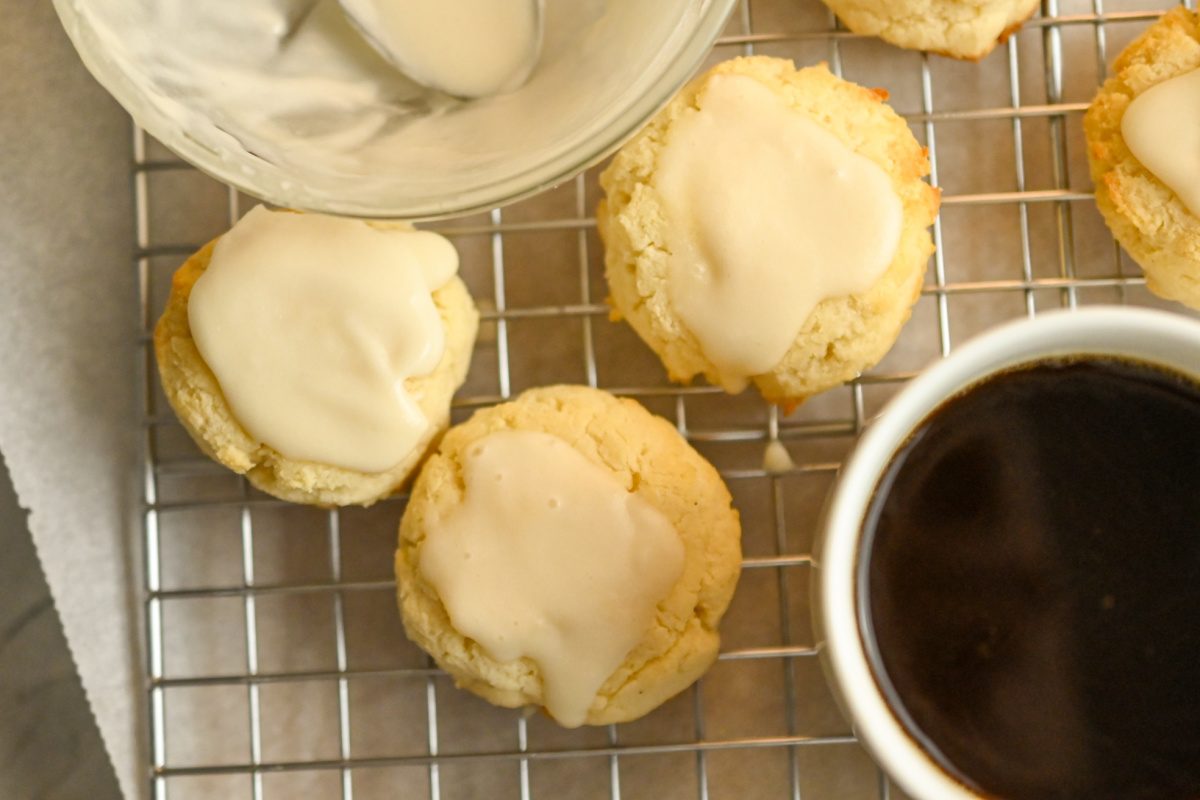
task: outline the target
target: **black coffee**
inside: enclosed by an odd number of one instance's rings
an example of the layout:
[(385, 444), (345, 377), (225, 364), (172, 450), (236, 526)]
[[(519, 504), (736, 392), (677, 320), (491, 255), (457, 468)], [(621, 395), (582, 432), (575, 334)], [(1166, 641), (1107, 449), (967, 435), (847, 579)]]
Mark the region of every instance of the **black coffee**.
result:
[(918, 742), (951, 774), (976, 791), (1008, 800), (1198, 800), (1200, 796), (1200, 387), (1179, 376), (1122, 361), (1091, 359), (1067, 363), (1045, 363), (993, 377), (942, 406), (926, 420), (890, 465), (873, 498), (865, 533), (869, 556), (858, 579), (861, 623), (878, 644), (871, 656), (877, 680)]

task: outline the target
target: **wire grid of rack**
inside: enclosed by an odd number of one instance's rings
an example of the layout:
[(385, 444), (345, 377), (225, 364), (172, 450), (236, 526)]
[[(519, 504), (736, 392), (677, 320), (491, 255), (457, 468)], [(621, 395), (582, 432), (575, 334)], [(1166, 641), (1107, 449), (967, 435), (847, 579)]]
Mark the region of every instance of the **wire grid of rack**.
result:
[[(455, 403), (456, 420), (540, 383), (582, 382), (638, 399), (668, 419), (721, 469), (744, 519), (744, 578), (725, 623), (719, 663), (693, 688), (638, 723), (566, 732), (540, 716), (495, 708), (460, 691), (402, 636), (394, 606), (391, 559), (403, 497), (363, 510), (320, 511), (276, 502), (204, 459), (188, 440), (159, 393), (149, 335), (175, 267), (194, 249), (238, 219), (252, 201), (194, 171), (140, 131), (135, 131), (134, 164), (145, 396), (145, 601), (152, 797), (459, 798), (835, 798), (900, 796), (861, 751), (824, 685), (808, 615), (808, 587), (815, 519), (835, 472), (862, 427), (907, 378), (966, 338), (1005, 319), (1094, 302), (1163, 305), (1146, 291), (1140, 272), (1111, 240), (1092, 203), (1079, 121), (1112, 56), (1168, 3), (1131, 0), (1047, 0), (1025, 29), (978, 66), (902, 51), (846, 32), (817, 0), (742, 0), (709, 61), (755, 52), (828, 65), (852, 81), (885, 88), (931, 156), (933, 183), (943, 188), (943, 214), (933, 230), (938, 249), (913, 317), (885, 362), (846, 387), (817, 396), (788, 417), (749, 393), (731, 398), (707, 386), (673, 387), (656, 361), (624, 325), (607, 320), (601, 249), (590, 214), (599, 198), (595, 169), (520, 205), (432, 226), (453, 238), (463, 258), (462, 273), (485, 314), (470, 378)], [(776, 440), (789, 449), (795, 469), (769, 473), (763, 466), (764, 446)]]

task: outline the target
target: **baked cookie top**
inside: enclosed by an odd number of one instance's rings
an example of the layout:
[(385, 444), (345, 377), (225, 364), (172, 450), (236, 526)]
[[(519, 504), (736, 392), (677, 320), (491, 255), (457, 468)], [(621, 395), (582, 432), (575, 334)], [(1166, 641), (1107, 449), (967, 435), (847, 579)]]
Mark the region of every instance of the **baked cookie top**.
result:
[(1132, 102), (1152, 88), (1200, 69), (1200, 22), (1194, 13), (1181, 6), (1166, 13), (1126, 47), (1113, 64), (1112, 74), (1097, 94), (1084, 118), (1090, 168), (1097, 204), (1116, 239), (1145, 270), (1148, 288), (1160, 295), (1200, 310), (1200, 218), (1188, 208), (1184, 201), (1134, 155), (1122, 132), (1122, 122)]
[[(811, 122), (852, 156), (879, 168), (899, 203), (901, 222), (890, 264), (884, 263), (881, 275), (862, 292), (823, 298), (807, 316), (796, 321), (799, 331), (776, 365), (750, 377), (767, 399), (790, 407), (809, 396), (842, 383), (878, 361), (894, 341), (921, 289), (926, 262), (934, 247), (927, 228), (937, 215), (939, 193), (921, 179), (930, 170), (926, 156), (902, 119), (884, 103), (886, 92), (867, 89), (834, 77), (824, 65), (797, 71), (791, 61), (755, 56), (723, 62), (688, 85), (650, 124), (621, 150), (599, 179), (607, 195), (596, 215), (605, 247), (606, 274), (616, 315), (625, 317), (662, 360), (673, 380), (687, 382), (700, 373), (719, 386), (731, 383), (681, 316), (673, 296), (671, 281), (672, 220), (661, 179), (661, 168), (671, 155), (674, 129), (702, 108), (712, 85), (731, 76), (757, 83), (807, 122)], [(755, 215), (731, 206), (729, 217), (748, 227), (741, 235), (753, 238), (759, 226), (787, 225), (786, 219), (773, 214)], [(724, 193), (718, 185), (711, 193), (737, 198), (744, 187)], [(872, 230), (857, 230), (848, 237), (869, 236)], [(797, 267), (807, 254), (796, 253)], [(712, 152), (713, 160), (728, 156)]]
[[(404, 386), (408, 395), (424, 416), (426, 425), (414, 431), (415, 440), (404, 456), (390, 466), (362, 469), (286, 455), (251, 433), (237, 417), (217, 377), (198, 347), (188, 309), (194, 287), (208, 269), (220, 239), (212, 241), (190, 258), (176, 271), (167, 305), (155, 329), (155, 347), (164, 393), (185, 428), (206, 454), (239, 474), (244, 474), (254, 486), (281, 499), (324, 506), (369, 504), (397, 490), (448, 423), (450, 398), (466, 376), (479, 317), (463, 283), (455, 276), (431, 294), (434, 317), (442, 326), (446, 338), (441, 356), (432, 371), (405, 379)], [(410, 231), (412, 227), (396, 223), (368, 223), (380, 229)], [(226, 353), (236, 355), (241, 346), (235, 341), (225, 343)], [(309, 358), (303, 352), (295, 355), (301, 362)], [(255, 303), (254, 298), (241, 297), (237, 300)], [(271, 413), (259, 403), (258, 413)]]
[(975, 61), (985, 56), (1022, 26), (1038, 7), (1038, 0), (823, 0), (851, 30), (859, 34), (877, 36), (892, 44), (905, 48), (932, 52), (952, 57)]
[(683, 547), (682, 571), (653, 611), (652, 621), (620, 665), (604, 680), (583, 720), (593, 726), (638, 718), (687, 687), (715, 661), (719, 645), (718, 624), (730, 601), (741, 568), (740, 525), (728, 491), (718, 474), (667, 421), (654, 416), (635, 402), (584, 386), (557, 386), (529, 390), (513, 401), (477, 412), (470, 420), (451, 429), (417, 477), (401, 524), (396, 566), (401, 613), (408, 635), (450, 673), (459, 685), (501, 706), (547, 706), (546, 685), (541, 667), (531, 657), (499, 662), (479, 642), (458, 630), (422, 564), (430, 530), (464, 507), (468, 485), (464, 471), (469, 451), (495, 433), (532, 432), (553, 437), (608, 475), (619, 489), (647, 504), (671, 526)]

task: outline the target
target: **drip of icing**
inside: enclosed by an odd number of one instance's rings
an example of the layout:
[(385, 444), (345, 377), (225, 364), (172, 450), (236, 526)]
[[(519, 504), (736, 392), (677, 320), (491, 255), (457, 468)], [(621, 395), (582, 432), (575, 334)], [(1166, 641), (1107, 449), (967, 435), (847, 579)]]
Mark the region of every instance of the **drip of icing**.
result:
[(796, 466), (786, 447), (779, 440), (771, 440), (765, 449), (763, 462), (765, 471), (769, 473), (782, 473), (794, 470)]
[(642, 498), (626, 490), (608, 470), (595, 465), (564, 440), (542, 432), (501, 430), (471, 444), (463, 458), (465, 489), (462, 503), (445, 517), (430, 521), (418, 569), (436, 590), (456, 630), (478, 643), (497, 662), (531, 658), (541, 669), (546, 710), (561, 724), (570, 728), (583, 724), (600, 688), (639, 642), (653, 622), (657, 606), (683, 574), (685, 547), (669, 518)]
[(404, 385), (408, 378), (430, 374), (440, 362), (445, 346), (445, 330), (431, 293), (451, 280), (458, 269), (457, 253), (447, 240), (431, 232), (378, 229), (363, 222), (312, 214), (272, 212), (259, 205), (217, 242), (209, 266), (194, 284), (188, 303), (189, 324), (199, 352), (216, 377), (234, 415), (248, 433), (289, 458), (372, 472), (388, 470), (409, 455), (429, 426), (426, 417)]
[(898, 247), (903, 223), (903, 207), (887, 173), (875, 163), (854, 152), (818, 123), (790, 107), (779, 94), (747, 75), (714, 75), (700, 99), (700, 108), (687, 111), (673, 123), (657, 167), (655, 185), (666, 209), (669, 294), (674, 309), (718, 371), (727, 391), (741, 391), (751, 377), (771, 370), (781, 361), (813, 309), (824, 299), (866, 292), (888, 268)]

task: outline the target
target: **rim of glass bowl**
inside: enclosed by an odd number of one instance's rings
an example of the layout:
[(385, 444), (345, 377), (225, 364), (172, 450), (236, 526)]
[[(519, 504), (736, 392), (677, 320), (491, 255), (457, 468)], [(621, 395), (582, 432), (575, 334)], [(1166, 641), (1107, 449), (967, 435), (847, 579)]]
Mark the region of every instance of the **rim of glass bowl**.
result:
[(645, 125), (648, 120), (670, 101), (709, 53), (727, 21), (737, 0), (704, 0), (695, 27), (676, 56), (645, 91), (608, 120), (578, 146), (532, 168), (500, 180), (464, 190), (449, 198), (367, 204), (343, 196), (306, 206), (279, 194), (272, 196), (271, 187), (260, 187), (240, 169), (240, 164), (204, 146), (169, 121), (106, 54), (76, 10), (77, 0), (52, 0), (59, 18), (86, 67), (141, 127), (190, 164), (245, 193), (275, 204), (352, 217), (379, 218), (435, 219), (467, 215), (518, 201), (564, 182), (607, 157)]

